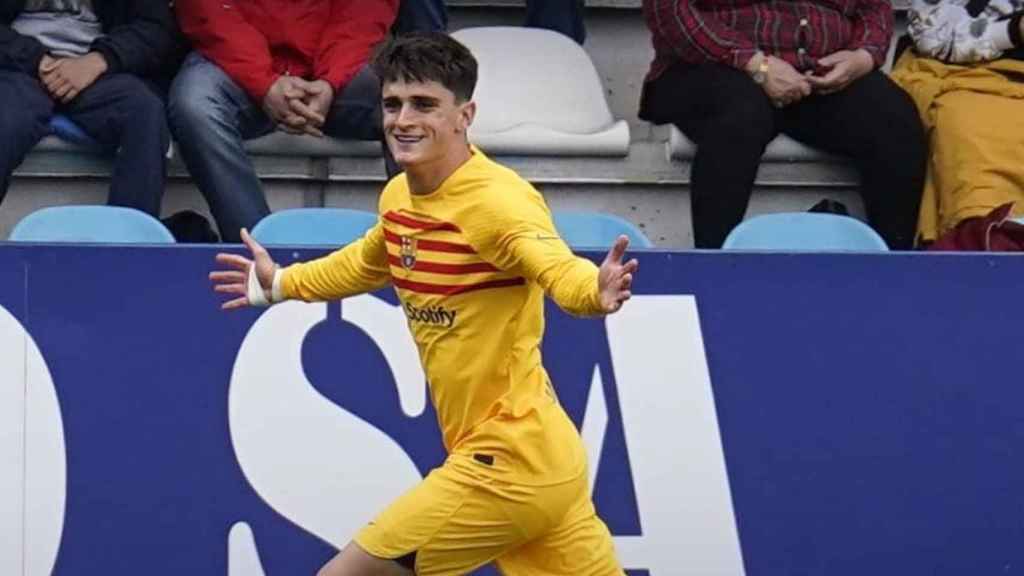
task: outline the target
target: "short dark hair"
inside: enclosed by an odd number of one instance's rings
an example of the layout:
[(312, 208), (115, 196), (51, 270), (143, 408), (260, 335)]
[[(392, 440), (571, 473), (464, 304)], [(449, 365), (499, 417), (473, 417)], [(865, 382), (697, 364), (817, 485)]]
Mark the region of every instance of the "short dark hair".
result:
[(383, 83), (399, 81), (414, 82), (425, 82), (436, 81), (452, 92), (459, 103), (472, 99), (477, 79), (477, 62), (469, 49), (445, 33), (437, 32), (416, 32), (395, 37), (385, 44), (375, 57), (372, 64), (373, 69)]

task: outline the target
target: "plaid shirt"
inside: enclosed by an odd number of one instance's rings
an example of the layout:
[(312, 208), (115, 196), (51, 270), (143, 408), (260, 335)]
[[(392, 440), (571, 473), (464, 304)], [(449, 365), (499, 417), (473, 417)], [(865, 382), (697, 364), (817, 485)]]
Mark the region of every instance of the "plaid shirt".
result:
[(817, 59), (841, 50), (865, 49), (871, 54), (877, 67), (884, 62), (892, 35), (893, 19), (890, 0), (643, 0), (643, 10), (648, 26), (652, 31), (655, 57), (646, 80), (653, 80), (677, 61), (692, 63), (715, 62), (743, 69), (757, 50), (782, 58), (801, 71), (815, 70)]

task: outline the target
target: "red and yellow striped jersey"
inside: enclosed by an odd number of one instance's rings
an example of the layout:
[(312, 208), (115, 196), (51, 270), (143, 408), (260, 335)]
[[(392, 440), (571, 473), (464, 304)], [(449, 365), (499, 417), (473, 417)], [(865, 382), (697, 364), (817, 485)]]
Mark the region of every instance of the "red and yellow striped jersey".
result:
[(422, 362), (450, 461), (471, 473), (526, 484), (550, 484), (574, 478), (585, 468), (585, 453), (575, 427), (559, 405), (541, 362), (540, 344), (544, 328), (543, 299), (545, 292), (568, 312), (587, 316), (600, 313), (596, 265), (573, 255), (555, 231), (548, 208), (540, 194), (526, 181), (475, 149), (472, 158), (456, 170), (436, 191), (426, 195), (412, 195), (403, 174), (389, 182), (380, 198), (378, 223), (361, 239), (324, 258), (290, 266), (283, 272), (283, 295), (308, 301), (336, 299), (393, 284), (402, 304)]

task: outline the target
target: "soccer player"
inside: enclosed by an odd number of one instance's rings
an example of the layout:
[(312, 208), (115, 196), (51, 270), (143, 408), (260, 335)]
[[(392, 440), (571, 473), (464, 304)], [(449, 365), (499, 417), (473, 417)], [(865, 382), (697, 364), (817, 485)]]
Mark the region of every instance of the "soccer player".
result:
[(637, 260), (621, 262), (629, 240), (624, 235), (618, 239), (600, 267), (574, 256), (556, 232), (542, 195), (512, 171), (493, 162), (466, 140), (475, 112), (476, 61), (465, 47), (442, 33), (427, 33), (400, 37), (381, 50), (373, 65), (383, 84), (383, 124), (388, 146), (405, 173), (389, 181), (379, 200), (379, 222), (359, 240), (323, 258), (279, 269), (264, 248), (242, 232), (253, 259), (233, 254), (217, 254), (217, 261), (230, 269), (210, 273), (216, 291), (236, 296), (222, 305), (227, 309), (298, 299), (306, 301), (335, 300), (393, 284), (403, 305), (428, 381), (448, 456), (445, 463), (389, 506), (320, 571), (321, 576), (463, 574), (494, 560), (505, 575), (622, 576), (608, 529), (597, 516), (590, 498), (585, 450), (577, 430), (557, 400), (540, 357), (545, 293), (571, 314), (598, 315), (616, 312), (629, 297)]

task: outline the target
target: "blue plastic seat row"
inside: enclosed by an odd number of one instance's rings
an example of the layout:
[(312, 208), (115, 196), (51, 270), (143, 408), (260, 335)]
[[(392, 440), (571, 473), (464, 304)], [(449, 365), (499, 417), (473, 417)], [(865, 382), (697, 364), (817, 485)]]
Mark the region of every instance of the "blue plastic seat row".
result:
[[(729, 250), (834, 251), (886, 251), (887, 247), (883, 239), (872, 229), (858, 220), (845, 216), (814, 213), (777, 213), (754, 217), (743, 222), (730, 233), (722, 248)], [(104, 206), (62, 206), (41, 209), (23, 218), (12, 231), (10, 240), (29, 242), (129, 243), (174, 243), (174, 237), (160, 221), (140, 211), (128, 208)], [(335, 208), (308, 208), (277, 211), (261, 220), (251, 232), (258, 242), (269, 245), (340, 246), (356, 240), (377, 222), (377, 215), (366, 211)], [(601, 213), (575, 212), (553, 212), (554, 223), (561, 236), (575, 249), (607, 249), (620, 234), (629, 237), (631, 248), (650, 248), (653, 244), (635, 225), (619, 217)]]
[[(851, 217), (831, 214), (801, 212), (768, 214), (745, 220), (730, 233), (723, 248), (731, 250), (825, 251), (888, 251), (886, 243), (871, 227)], [(266, 244), (319, 245), (342, 245), (358, 239), (376, 222), (376, 214), (357, 210), (312, 208), (279, 211), (261, 220), (252, 231), (254, 238)], [(653, 244), (641, 230), (625, 219), (604, 213), (555, 211), (552, 216), (558, 232), (569, 245), (576, 249), (608, 249), (619, 235), (626, 235), (630, 240), (630, 248), (652, 248)]]
[[(9, 240), (28, 242), (132, 243), (172, 243), (175, 239), (160, 221), (140, 211), (123, 207), (73, 205), (45, 208), (27, 215), (13, 229)], [(253, 237), (259, 242), (270, 245), (301, 245), (340, 246), (356, 240), (377, 222), (377, 215), (366, 211), (335, 208), (307, 208), (278, 211), (264, 218), (252, 230)], [(653, 244), (637, 227), (625, 220), (608, 214), (575, 212), (555, 212), (554, 217), (556, 229), (573, 248), (608, 248), (620, 234), (626, 234), (634, 248), (650, 248)]]
[[(271, 244), (314, 245), (340, 245), (349, 243), (360, 237), (378, 221), (376, 214), (364, 211), (335, 208), (310, 208), (278, 211), (264, 218), (252, 230), (253, 237), (262, 243)], [(602, 213), (582, 212), (554, 212), (553, 217), (556, 228), (567, 243), (577, 249), (596, 248), (608, 248), (618, 236), (623, 234), (628, 237), (632, 248), (649, 248), (653, 246), (650, 240), (633, 224), (617, 216)]]
[[(754, 217), (739, 224), (728, 236), (722, 248), (729, 250), (836, 251), (884, 251), (888, 249), (883, 239), (869, 227), (855, 219), (838, 215), (815, 213), (777, 213)], [(44, 209), (29, 215), (18, 224), (11, 235), (11, 240), (46, 242), (84, 242), (163, 243), (175, 241), (169, 231), (157, 220), (143, 213), (125, 208), (90, 206), (67, 206)], [(270, 215), (257, 224), (252, 232), (257, 241), (268, 244), (313, 245), (342, 245), (357, 239), (376, 222), (376, 215), (365, 211), (327, 208), (281, 210)], [(591, 212), (554, 212), (555, 226), (568, 244), (577, 249), (607, 249), (621, 233), (629, 237), (632, 248), (652, 248), (650, 240), (632, 223), (613, 215)], [(50, 132), (65, 140), (87, 147), (99, 147), (92, 138), (65, 116), (57, 115), (50, 120)]]
[(124, 243), (163, 244), (176, 242), (173, 235), (159, 220), (141, 211), (131, 208), (111, 206), (71, 205), (44, 208), (28, 214), (16, 224), (10, 235), (10, 240), (24, 242)]
[(860, 221), (848, 216), (824, 213), (797, 212), (765, 214), (743, 221), (730, 232), (723, 245), (723, 249), (730, 250), (816, 251), (855, 251), (860, 252), (887, 251), (888, 247), (885, 242), (872, 228)]

